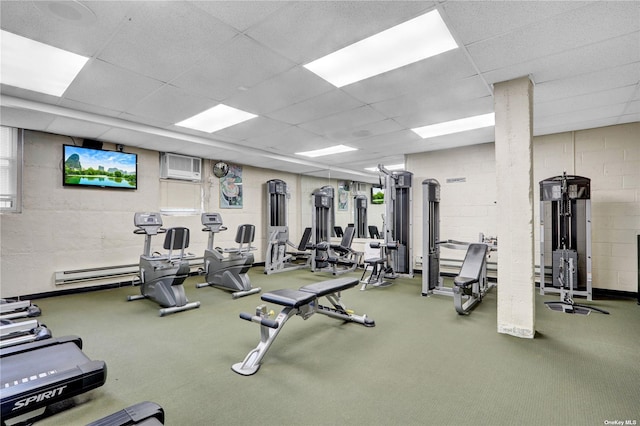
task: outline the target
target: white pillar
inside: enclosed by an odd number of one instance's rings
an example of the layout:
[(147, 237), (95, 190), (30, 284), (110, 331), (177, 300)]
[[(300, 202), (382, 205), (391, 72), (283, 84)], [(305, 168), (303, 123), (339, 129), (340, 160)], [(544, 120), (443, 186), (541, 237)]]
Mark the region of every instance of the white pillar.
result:
[(533, 186), (533, 84), (527, 76), (513, 80), (494, 84), (496, 178), (497, 182), (497, 203), (498, 263), (497, 326), (498, 332), (524, 338), (533, 338), (535, 333), (535, 278), (534, 245)]

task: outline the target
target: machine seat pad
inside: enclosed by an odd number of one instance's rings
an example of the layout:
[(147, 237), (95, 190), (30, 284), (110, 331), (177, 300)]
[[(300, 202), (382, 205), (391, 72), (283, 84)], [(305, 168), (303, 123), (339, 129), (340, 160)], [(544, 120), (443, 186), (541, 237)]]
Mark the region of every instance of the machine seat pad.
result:
[(482, 270), (486, 260), (486, 255), (488, 248), (487, 244), (477, 243), (473, 243), (469, 245), (462, 265), (460, 273), (454, 280), (454, 284), (459, 287), (466, 287), (479, 281)]
[(261, 294), (261, 299), (264, 301), (273, 303), (284, 306), (296, 308), (311, 302), (317, 297), (315, 294), (307, 292), (291, 289), (281, 289)]
[(466, 287), (475, 283), (479, 281), (480, 280), (476, 277), (466, 277), (458, 276), (454, 278), (454, 285), (460, 287)]
[(369, 259), (365, 259), (364, 262), (371, 265), (378, 264), (382, 264), (386, 261), (385, 260), (384, 258), (371, 258)]
[(320, 282), (307, 285), (300, 288), (301, 292), (307, 292), (316, 296), (319, 297), (338, 292), (351, 288), (357, 285), (359, 281), (358, 279), (350, 278), (339, 278)]

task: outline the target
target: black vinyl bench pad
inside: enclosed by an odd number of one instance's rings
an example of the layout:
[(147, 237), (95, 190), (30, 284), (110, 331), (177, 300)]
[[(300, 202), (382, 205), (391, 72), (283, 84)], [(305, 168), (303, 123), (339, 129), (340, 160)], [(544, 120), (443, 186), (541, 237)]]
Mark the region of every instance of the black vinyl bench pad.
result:
[(479, 281), (486, 258), (486, 254), (488, 250), (488, 245), (481, 243), (474, 243), (469, 245), (461, 270), (458, 276), (454, 278), (454, 285), (460, 287), (466, 287)]
[(281, 289), (268, 292), (261, 295), (262, 300), (280, 305), (294, 308), (298, 308), (313, 301), (314, 299), (349, 289), (357, 285), (358, 280), (354, 278), (338, 278), (336, 279), (328, 280), (307, 285), (302, 287), (298, 290), (292, 289)]
[(300, 291), (313, 294), (317, 297), (321, 297), (330, 294), (342, 291), (356, 286), (359, 281), (353, 278), (337, 278), (307, 285), (300, 288)]
[(298, 308), (311, 302), (317, 297), (315, 294), (307, 292), (291, 289), (281, 289), (261, 294), (261, 299), (264, 301), (269, 302), (288, 307)]

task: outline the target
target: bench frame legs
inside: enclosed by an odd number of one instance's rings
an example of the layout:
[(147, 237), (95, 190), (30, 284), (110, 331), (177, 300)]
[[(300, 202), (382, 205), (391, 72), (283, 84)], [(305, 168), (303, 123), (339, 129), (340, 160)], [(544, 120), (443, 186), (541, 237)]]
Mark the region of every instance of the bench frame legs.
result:
[(269, 319), (270, 314), (265, 304), (259, 305), (256, 309), (255, 315), (241, 314), (241, 318), (260, 324), (260, 341), (256, 347), (248, 353), (243, 361), (232, 365), (232, 370), (239, 374), (247, 376), (255, 374), (259, 370), (262, 360), (289, 318), (298, 315), (305, 320), (316, 313), (322, 314), (337, 319), (361, 324), (368, 327), (374, 327), (376, 322), (365, 315), (356, 315), (345, 307), (340, 298), (340, 291), (320, 296), (326, 298), (332, 306), (325, 306), (318, 303), (319, 298), (315, 298), (310, 302), (297, 307), (285, 306), (273, 321)]

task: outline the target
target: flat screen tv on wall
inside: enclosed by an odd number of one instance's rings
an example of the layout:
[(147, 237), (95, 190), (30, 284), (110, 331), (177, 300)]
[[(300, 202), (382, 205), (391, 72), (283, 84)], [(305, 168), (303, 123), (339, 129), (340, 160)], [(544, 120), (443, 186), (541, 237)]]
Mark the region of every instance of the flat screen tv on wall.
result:
[(114, 151), (110, 151), (70, 145), (63, 145), (63, 186), (78, 186), (123, 189), (137, 189), (137, 154)]
[(384, 188), (382, 188), (378, 186), (372, 186), (371, 189), (371, 203), (374, 204), (383, 204), (384, 202)]

